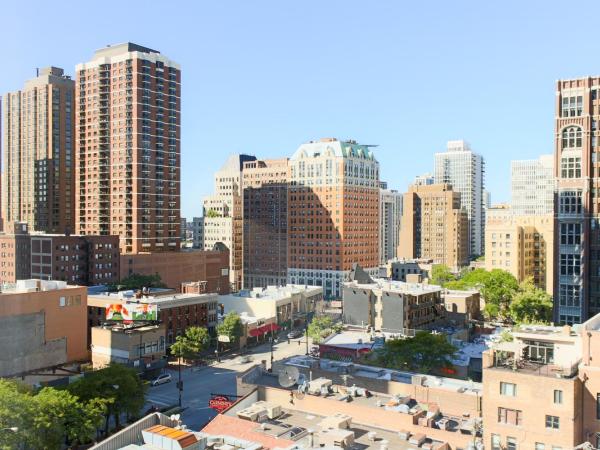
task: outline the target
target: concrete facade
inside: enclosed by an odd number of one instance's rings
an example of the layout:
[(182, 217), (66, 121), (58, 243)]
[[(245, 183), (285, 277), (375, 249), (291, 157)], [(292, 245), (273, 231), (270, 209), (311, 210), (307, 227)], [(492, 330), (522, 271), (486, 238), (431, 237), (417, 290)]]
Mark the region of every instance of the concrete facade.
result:
[(402, 207), (403, 195), (395, 190), (385, 189), (380, 189), (380, 206), (379, 210), (380, 214), (379, 227), (380, 227), (379, 234), (379, 249), (380, 263), (383, 264), (397, 256), (397, 252), (399, 241), (400, 224), (402, 213)]
[(446, 317), (441, 294), (442, 290), (439, 286), (374, 279), (371, 283), (365, 283), (354, 281), (344, 283), (343, 290), (343, 315), (344, 323), (353, 325), (370, 326), (377, 330), (407, 334), (407, 330), (424, 329), (434, 325)]
[(0, 343), (3, 349), (0, 359), (0, 376), (9, 377), (36, 370), (60, 365), (71, 362), (84, 361), (88, 359), (86, 331), (87, 320), (86, 315), (87, 291), (85, 287), (67, 286), (65, 282), (30, 280), (22, 280), (12, 289), (5, 289), (0, 296)]
[(525, 160), (511, 161), (511, 207), (515, 215), (544, 215), (553, 214), (554, 210), (554, 203), (555, 183), (553, 161), (553, 155), (542, 155), (536, 160)]

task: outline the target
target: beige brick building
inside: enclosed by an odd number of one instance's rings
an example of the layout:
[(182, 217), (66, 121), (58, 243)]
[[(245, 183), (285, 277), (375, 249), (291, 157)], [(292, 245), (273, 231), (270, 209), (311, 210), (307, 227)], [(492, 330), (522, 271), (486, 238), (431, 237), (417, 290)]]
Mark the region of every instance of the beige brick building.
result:
[(409, 259), (425, 258), (433, 260), (433, 264), (444, 264), (455, 270), (467, 264), (469, 255), (469, 234), (467, 213), (461, 206), (460, 194), (453, 191), (451, 186), (447, 184), (433, 184), (429, 185), (410, 185), (408, 192), (404, 194), (403, 206), (398, 253), (398, 257)]
[(61, 68), (47, 67), (38, 71), (38, 76), (26, 82), (23, 90), (7, 93), (2, 100), (2, 161), (2, 217), (5, 224), (17, 221), (27, 222), (31, 230), (63, 233), (74, 229), (74, 150), (75, 146), (74, 127), (74, 83)]
[(536, 287), (546, 290), (549, 294), (553, 295), (554, 265), (554, 221), (553, 214), (539, 215), (514, 215), (510, 208), (491, 208), (487, 210), (485, 241), (485, 270), (502, 269), (511, 272), (520, 283), (531, 276)]

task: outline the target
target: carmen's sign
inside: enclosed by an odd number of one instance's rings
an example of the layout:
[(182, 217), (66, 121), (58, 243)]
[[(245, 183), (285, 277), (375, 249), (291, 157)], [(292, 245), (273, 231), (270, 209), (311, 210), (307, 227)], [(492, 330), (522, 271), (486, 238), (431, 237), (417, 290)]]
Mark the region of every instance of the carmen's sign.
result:
[(227, 409), (235, 403), (234, 401), (230, 400), (228, 396), (220, 395), (213, 395), (209, 401), (209, 407), (216, 410), (219, 413), (221, 413)]

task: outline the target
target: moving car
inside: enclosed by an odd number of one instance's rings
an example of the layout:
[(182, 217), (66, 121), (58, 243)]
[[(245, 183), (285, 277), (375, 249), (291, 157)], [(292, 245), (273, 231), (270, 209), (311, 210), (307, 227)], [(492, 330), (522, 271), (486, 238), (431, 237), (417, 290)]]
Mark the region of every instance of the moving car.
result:
[(152, 387), (153, 386), (157, 386), (162, 384), (171, 382), (172, 381), (172, 377), (169, 373), (165, 373), (160, 375), (151, 382)]

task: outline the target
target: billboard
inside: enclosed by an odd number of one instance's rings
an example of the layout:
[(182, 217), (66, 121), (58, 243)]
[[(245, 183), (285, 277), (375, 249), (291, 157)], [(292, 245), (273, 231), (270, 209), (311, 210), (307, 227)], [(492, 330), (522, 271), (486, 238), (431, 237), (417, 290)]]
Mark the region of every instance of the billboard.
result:
[(125, 303), (123, 304), (111, 304), (105, 307), (106, 320), (111, 321), (154, 321), (158, 320), (158, 309), (156, 305), (153, 305), (141, 303)]

